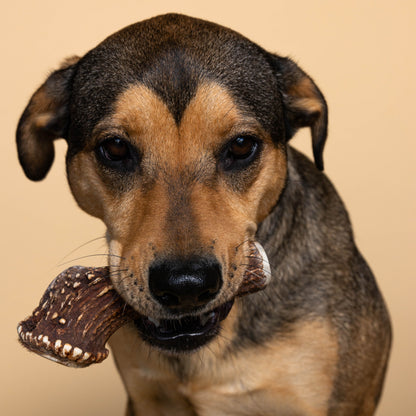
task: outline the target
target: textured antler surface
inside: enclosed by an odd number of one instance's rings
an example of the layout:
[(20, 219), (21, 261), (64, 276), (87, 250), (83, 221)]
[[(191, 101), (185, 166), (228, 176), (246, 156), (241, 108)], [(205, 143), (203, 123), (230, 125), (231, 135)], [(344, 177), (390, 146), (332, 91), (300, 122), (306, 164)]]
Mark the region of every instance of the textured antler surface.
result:
[(262, 290), (266, 287), (270, 280), (271, 274), (270, 266), (265, 252), (262, 246), (256, 242), (251, 242), (249, 245), (248, 264), (244, 276), (243, 281), (239, 289), (237, 296), (242, 296)]
[(18, 332), (22, 344), (29, 349), (41, 355), (65, 365), (78, 367), (100, 362), (106, 358), (109, 352), (105, 347), (107, 340), (117, 329), (128, 321), (131, 310), (114, 289), (109, 278), (109, 267), (96, 268), (76, 266), (64, 271), (50, 284), (32, 315), (18, 325)]

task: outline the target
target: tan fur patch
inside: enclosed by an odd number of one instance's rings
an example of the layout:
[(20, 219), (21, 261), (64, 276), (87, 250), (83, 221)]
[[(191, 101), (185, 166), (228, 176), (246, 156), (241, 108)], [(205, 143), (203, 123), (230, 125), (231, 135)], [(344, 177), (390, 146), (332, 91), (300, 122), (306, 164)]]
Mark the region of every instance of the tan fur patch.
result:
[(69, 183), (73, 194), (79, 206), (85, 211), (91, 215), (105, 220), (115, 202), (113, 197), (106, 188), (97, 171), (95, 157), (91, 152), (81, 151), (71, 161), (68, 178)]
[(44, 85), (36, 91), (31, 100), (23, 117), (22, 117), (17, 136), (19, 155), (27, 175), (32, 178), (38, 178), (42, 177), (41, 172), (47, 171), (53, 159), (53, 147), (52, 140), (56, 138), (52, 133), (45, 130), (45, 128), (55, 115), (57, 110), (52, 98), (46, 93)]
[(186, 408), (186, 403), (191, 402), (206, 415), (277, 414), (304, 415), (326, 415), (336, 372), (338, 347), (336, 338), (329, 323), (325, 320), (307, 321), (296, 324), (291, 333), (266, 345), (225, 356), (224, 347), (232, 335), (232, 327), (236, 314), (233, 314), (224, 322), (231, 329), (226, 331), (206, 348), (185, 358), (187, 375), (186, 381), (182, 381), (165, 356), (155, 351), (151, 352), (138, 338), (135, 329), (126, 327), (112, 338), (111, 345), (116, 354), (119, 369), (138, 412), (145, 408), (152, 414), (163, 414), (169, 410), (169, 402), (160, 401), (156, 403), (152, 399), (163, 384), (163, 391), (174, 397), (179, 408), (177, 412), (166, 413), (174, 415), (192, 415)]
[(320, 97), (318, 96), (316, 88), (311, 80), (307, 76), (303, 76), (297, 84), (292, 85), (288, 92), (290, 96), (294, 99), (293, 105), (297, 108), (304, 110), (306, 110), (311, 113), (317, 112), (322, 114), (323, 108), (323, 104)]
[[(29, 113), (24, 123), (22, 132), (23, 136), (27, 136), (28, 138), (33, 135), (39, 130), (44, 128), (53, 117), (54, 113), (53, 103), (51, 99), (46, 92), (44, 87), (41, 87), (33, 96), (31, 100), (30, 104), (28, 108)], [(32, 141), (35, 139), (31, 139), (26, 141)]]

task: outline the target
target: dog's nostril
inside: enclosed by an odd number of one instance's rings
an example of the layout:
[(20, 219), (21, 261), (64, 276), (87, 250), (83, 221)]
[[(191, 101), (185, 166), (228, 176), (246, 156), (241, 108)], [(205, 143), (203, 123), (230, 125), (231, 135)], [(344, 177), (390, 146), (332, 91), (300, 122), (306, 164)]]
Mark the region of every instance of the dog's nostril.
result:
[(158, 300), (163, 304), (170, 307), (177, 306), (180, 304), (179, 299), (178, 297), (170, 293), (163, 292), (159, 295), (157, 295)]
[(193, 258), (190, 260), (167, 260), (153, 264), (149, 270), (149, 286), (151, 292), (158, 302), (167, 307), (175, 309), (191, 309), (202, 306), (214, 298), (220, 290), (222, 284), (221, 271), (221, 266), (215, 259), (199, 258)]

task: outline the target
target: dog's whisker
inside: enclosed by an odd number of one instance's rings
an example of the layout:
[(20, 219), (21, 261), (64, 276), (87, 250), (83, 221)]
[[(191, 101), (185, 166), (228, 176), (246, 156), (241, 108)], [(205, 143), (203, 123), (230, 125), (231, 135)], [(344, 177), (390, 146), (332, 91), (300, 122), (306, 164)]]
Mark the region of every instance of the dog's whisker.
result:
[(101, 254), (92, 254), (78, 257), (61, 263), (56, 266), (60, 267), (58, 266), (63, 266), (74, 262), (77, 261), (82, 260), (86, 258), (97, 257), (115, 257), (121, 259), (125, 259), (124, 257), (109, 253), (104, 253), (106, 254), (99, 253)]
[[(262, 272), (266, 274), (272, 275), (271, 271), (266, 270), (262, 269), (261, 268)], [(250, 270), (249, 271), (250, 275), (251, 274), (257, 275), (255, 276), (261, 277), (260, 275), (256, 274), (255, 273), (254, 271)], [(242, 264), (239, 265), (242, 266), (249, 267), (251, 266), (250, 264), (246, 264), (242, 263)], [(255, 268), (259, 270), (260, 270), (260, 268)]]
[(261, 260), (266, 263), (270, 265), (270, 262), (266, 259), (260, 256), (250, 255), (246, 255), (248, 256), (244, 256), (249, 259), (251, 258), (254, 259)]
[(244, 240), (239, 244), (237, 246), (236, 245), (234, 249), (237, 250), (244, 244), (251, 241), (251, 239), (248, 239)]
[[(264, 285), (260, 283), (255, 281), (251, 281), (250, 283), (259, 288), (262, 289), (264, 288)], [(256, 277), (260, 278), (264, 277), (263, 276), (253, 273)]]
[(66, 259), (71, 255), (82, 248), (96, 241), (101, 240), (106, 238), (105, 236), (101, 236), (90, 240), (84, 243), (72, 250), (61, 259), (60, 262), (62, 262)]
[(128, 274), (123, 275), (124, 272), (130, 270), (129, 269), (123, 270), (122, 270), (120, 274), (118, 275), (122, 278), (118, 281), (122, 283), (123, 282), (128, 279), (132, 278), (132, 275), (128, 273)]
[[(253, 265), (244, 263), (241, 263), (240, 266), (243, 266), (247, 268), (250, 274), (253, 267)], [(261, 270), (265, 273), (271, 275), (272, 275), (272, 271), (270, 270), (268, 270), (262, 267), (256, 267), (255, 269)]]
[(109, 273), (109, 277), (118, 277), (123, 275), (123, 273), (127, 270), (118, 270), (120, 271), (116, 271)]

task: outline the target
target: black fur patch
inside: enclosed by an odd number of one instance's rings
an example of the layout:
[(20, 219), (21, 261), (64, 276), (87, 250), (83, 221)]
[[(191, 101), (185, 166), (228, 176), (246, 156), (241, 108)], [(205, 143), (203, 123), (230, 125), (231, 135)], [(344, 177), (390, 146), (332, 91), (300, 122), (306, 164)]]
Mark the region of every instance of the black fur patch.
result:
[(159, 54), (149, 66), (149, 70), (146, 73), (143, 81), (145, 85), (153, 89), (162, 99), (172, 114), (177, 124), (179, 124), (183, 114), (195, 92), (199, 83), (200, 71), (196, 70), (196, 64), (189, 60), (185, 52), (179, 48), (173, 48)]

